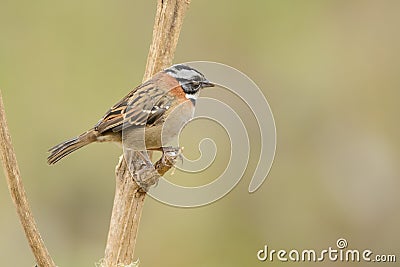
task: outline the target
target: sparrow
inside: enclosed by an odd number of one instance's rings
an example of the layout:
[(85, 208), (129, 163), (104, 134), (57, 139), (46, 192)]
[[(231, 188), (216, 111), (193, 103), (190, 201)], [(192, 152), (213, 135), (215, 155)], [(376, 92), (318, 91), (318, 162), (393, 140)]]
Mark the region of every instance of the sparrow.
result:
[[(171, 140), (177, 136), (182, 128), (189, 120), (193, 118), (196, 100), (202, 88), (215, 86), (204, 75), (197, 70), (185, 64), (176, 64), (156, 74), (151, 78), (138, 86), (107, 111), (94, 127), (78, 136), (63, 142), (53, 147), (49, 150), (50, 154), (47, 159), (48, 164), (54, 164), (71, 153), (91, 143), (98, 142), (115, 142), (120, 143), (124, 140), (124, 146), (127, 145), (135, 148), (145, 146), (145, 150), (162, 150), (163, 144)], [(168, 127), (163, 128), (168, 120)]]

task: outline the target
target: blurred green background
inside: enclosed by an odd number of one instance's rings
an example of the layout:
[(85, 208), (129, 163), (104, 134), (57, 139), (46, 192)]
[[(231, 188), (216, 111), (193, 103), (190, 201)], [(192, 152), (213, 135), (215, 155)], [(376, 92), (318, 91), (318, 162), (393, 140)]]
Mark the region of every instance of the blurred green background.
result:
[[(255, 194), (248, 194), (247, 189), (254, 166), (254, 154), (250, 168), (238, 186), (223, 199), (205, 207), (193, 209), (174, 208), (148, 198), (143, 213), (136, 253), (143, 266), (283, 266), (288, 263), (257, 261), (256, 252), (266, 244), (275, 249), (324, 249), (335, 244), (338, 237), (346, 238), (351, 249), (372, 249), (376, 253), (400, 255), (400, 193), (400, 142), (399, 109), (400, 89), (400, 1), (390, 1), (227, 1), (193, 0), (186, 17), (174, 62), (207, 60), (225, 63), (245, 72), (261, 87), (274, 113), (278, 140), (275, 161), (267, 180)], [(52, 255), (59, 266), (92, 266), (103, 257), (114, 192), (114, 169), (122, 149), (112, 144), (94, 144), (72, 155), (54, 167), (46, 164), (47, 149), (59, 142), (78, 134), (95, 124), (107, 109), (141, 81), (151, 38), (156, 1), (18, 1), (0, 0), (0, 84), (10, 129), (28, 196), (41, 232)], [(3, 172), (0, 173), (0, 257), (2, 266), (33, 266), (34, 262), (8, 192)], [(325, 266), (347, 266), (327, 261), (319, 264)], [(226, 137), (223, 132), (216, 130), (218, 136)], [(309, 263), (297, 263), (296, 266), (309, 266)], [(193, 126), (189, 131), (198, 132), (198, 128)], [(397, 264), (379, 264), (392, 267)]]

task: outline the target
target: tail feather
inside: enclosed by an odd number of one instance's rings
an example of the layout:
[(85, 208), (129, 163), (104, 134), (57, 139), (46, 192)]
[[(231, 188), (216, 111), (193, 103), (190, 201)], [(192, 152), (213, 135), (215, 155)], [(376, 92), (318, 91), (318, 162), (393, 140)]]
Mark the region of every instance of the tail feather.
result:
[(97, 136), (96, 132), (92, 129), (84, 133), (79, 136), (66, 141), (59, 144), (49, 149), (50, 154), (47, 159), (48, 164), (54, 164), (66, 156), (78, 149), (91, 143), (96, 141), (97, 140)]

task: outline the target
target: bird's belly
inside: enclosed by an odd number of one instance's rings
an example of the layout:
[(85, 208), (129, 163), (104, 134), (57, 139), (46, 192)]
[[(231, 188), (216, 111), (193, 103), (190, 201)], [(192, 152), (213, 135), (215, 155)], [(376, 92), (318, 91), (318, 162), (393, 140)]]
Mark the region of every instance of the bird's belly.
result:
[(187, 101), (174, 109), (165, 119), (163, 124), (159, 126), (147, 127), (146, 132), (146, 146), (149, 148), (158, 148), (168, 146), (178, 146), (178, 138), (179, 134), (187, 123), (193, 118), (193, 108), (191, 102)]
[(179, 119), (181, 120), (171, 120), (167, 123), (163, 125), (165, 127), (148, 127), (146, 130), (146, 148), (158, 148), (173, 145), (175, 146), (178, 145), (178, 136), (181, 131), (186, 124), (190, 119), (189, 117), (187, 120)]
[(178, 146), (178, 136), (181, 131), (188, 121), (192, 119), (193, 115), (193, 109), (189, 100), (189, 103), (183, 103), (169, 113), (169, 115), (161, 119), (164, 123), (160, 122), (154, 125), (129, 129), (123, 130), (123, 144), (125, 148), (129, 148), (135, 150), (156, 149), (167, 146)]

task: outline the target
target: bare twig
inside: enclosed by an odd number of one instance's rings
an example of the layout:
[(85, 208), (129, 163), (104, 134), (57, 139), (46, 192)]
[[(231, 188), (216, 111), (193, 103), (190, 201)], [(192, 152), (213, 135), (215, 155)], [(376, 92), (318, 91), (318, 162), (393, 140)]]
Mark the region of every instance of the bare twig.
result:
[(179, 38), (180, 30), (181, 30), (185, 13), (190, 3), (190, 0), (157, 0), (157, 8), (153, 30), (153, 39), (150, 47), (143, 81), (148, 79), (157, 72), (171, 65)]
[(1, 157), (5, 174), (6, 174), (9, 190), (14, 203), (26, 236), (37, 263), (41, 267), (54, 267), (56, 266), (46, 248), (38, 230), (28, 202), (22, 181), (20, 175), (15, 153), (11, 141), (11, 139), (8, 128), (1, 93), (0, 91), (0, 143)]
[[(108, 267), (123, 266), (130, 265), (134, 260), (134, 252), (137, 234), (145, 197), (146, 193), (140, 190), (138, 185), (134, 182), (123, 156), (122, 155), (116, 169), (116, 190), (108, 237), (103, 265)], [(148, 56), (146, 68), (143, 80), (149, 79), (152, 75), (166, 67), (171, 65), (178, 40), (183, 21), (184, 15), (189, 5), (189, 0), (157, 0), (157, 8), (153, 32), (153, 37)], [(152, 180), (155, 174), (153, 169), (146, 170), (141, 163), (141, 158), (135, 154), (130, 160), (135, 163), (133, 168), (136, 175), (140, 169), (141, 176), (140, 180)], [(162, 175), (171, 168), (173, 162), (166, 163), (165, 161), (158, 161), (155, 166), (158, 172)]]

